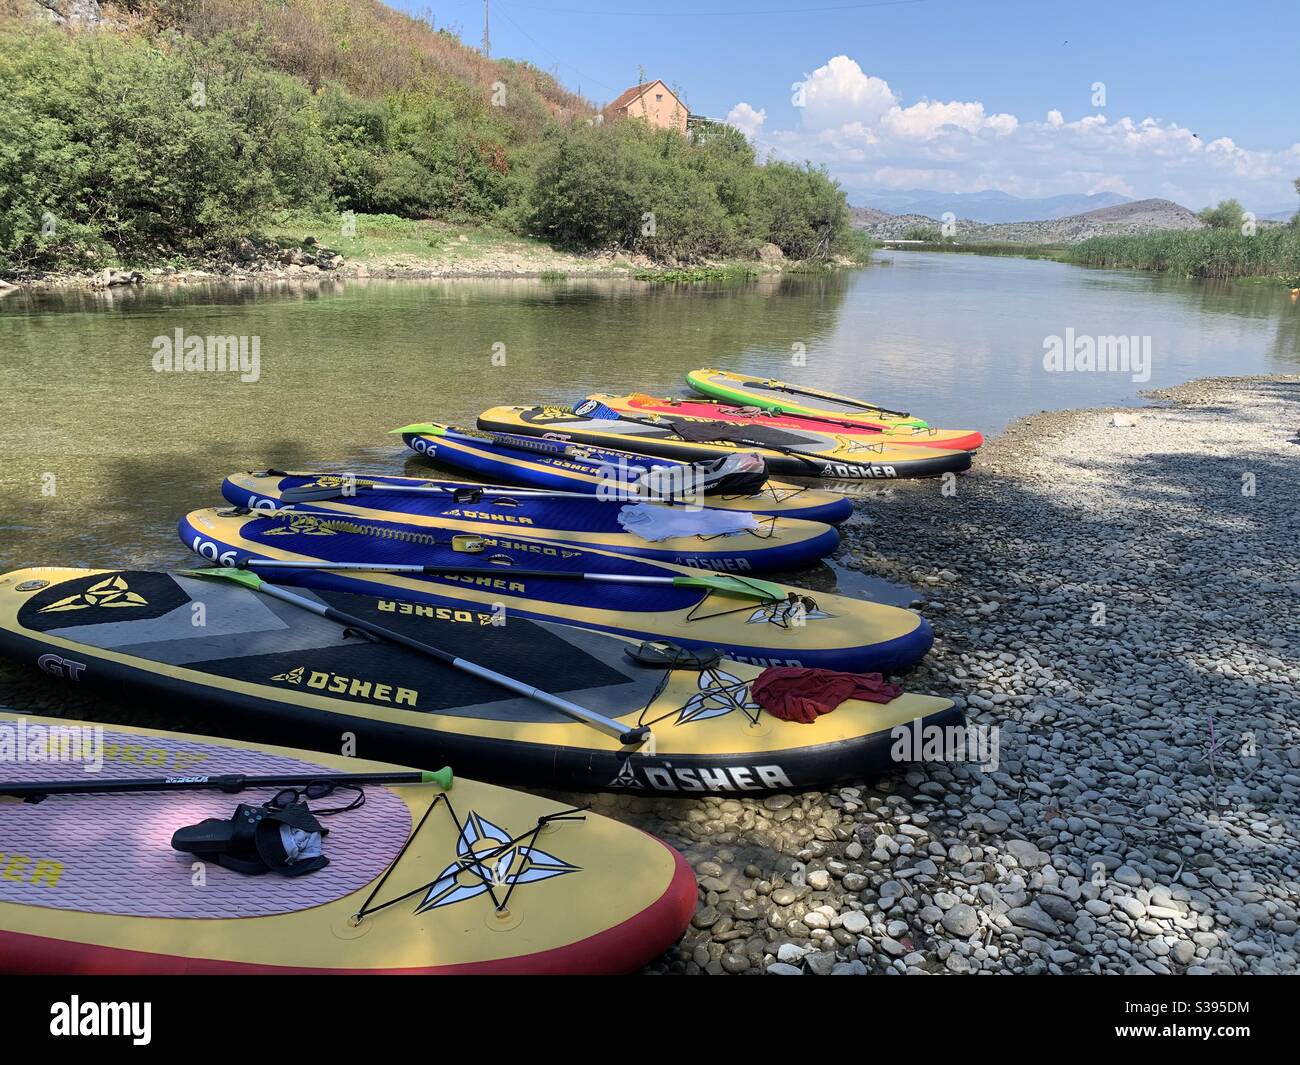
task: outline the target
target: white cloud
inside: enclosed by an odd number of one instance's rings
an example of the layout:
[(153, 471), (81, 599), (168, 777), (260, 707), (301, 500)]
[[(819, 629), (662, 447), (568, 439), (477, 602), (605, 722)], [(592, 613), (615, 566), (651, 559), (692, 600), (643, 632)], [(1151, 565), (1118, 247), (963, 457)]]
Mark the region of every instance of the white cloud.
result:
[(766, 120), (767, 114), (765, 109), (756, 109), (746, 102), (740, 102), (729, 111), (725, 119), (726, 124), (733, 126), (752, 139), (759, 134)]
[(843, 55), (833, 58), (802, 81), (803, 111), (803, 126), (814, 129), (832, 128), (848, 123), (859, 122), (874, 126), (884, 114), (898, 105), (894, 93), (883, 79), (866, 75), (855, 60)]
[(1050, 109), (1043, 120), (1024, 120), (1004, 112), (989, 114), (981, 101), (906, 100), (883, 79), (866, 73), (852, 57), (837, 55), (796, 83), (792, 100), (799, 108), (797, 125), (784, 129), (766, 130), (766, 112), (740, 102), (726, 120), (783, 157), (825, 163), (857, 201), (863, 192), (880, 188), (926, 188), (957, 193), (994, 188), (1020, 196), (1109, 191), (1135, 197), (1162, 196), (1196, 208), (1230, 196), (1267, 207), (1294, 199), (1290, 181), (1300, 173), (1300, 143), (1280, 151), (1243, 149), (1226, 135), (1205, 143), (1192, 130), (1171, 121), (1087, 114), (1068, 120), (1060, 110)]

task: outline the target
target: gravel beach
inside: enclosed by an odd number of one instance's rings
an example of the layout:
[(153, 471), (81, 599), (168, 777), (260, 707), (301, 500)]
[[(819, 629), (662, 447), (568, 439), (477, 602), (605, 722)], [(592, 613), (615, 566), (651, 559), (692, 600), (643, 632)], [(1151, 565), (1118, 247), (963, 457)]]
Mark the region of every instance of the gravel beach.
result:
[(880, 973), (1284, 973), (1297, 971), (1298, 794), (1300, 790), (1300, 516), (1300, 377), (1205, 379), (1152, 395), (1152, 408), (1045, 413), (1022, 420), (987, 446), (951, 496), (935, 481), (870, 489), (847, 533), (842, 562), (925, 591), (921, 609), (939, 633), (935, 650), (906, 683), (914, 690), (960, 698), (972, 723), (996, 730), (996, 769), (958, 761), (917, 764), (898, 776), (823, 793), (687, 801), (598, 796), (594, 807), (661, 834), (683, 848), (699, 876), (699, 905), (690, 931), (650, 972), (821, 975)]

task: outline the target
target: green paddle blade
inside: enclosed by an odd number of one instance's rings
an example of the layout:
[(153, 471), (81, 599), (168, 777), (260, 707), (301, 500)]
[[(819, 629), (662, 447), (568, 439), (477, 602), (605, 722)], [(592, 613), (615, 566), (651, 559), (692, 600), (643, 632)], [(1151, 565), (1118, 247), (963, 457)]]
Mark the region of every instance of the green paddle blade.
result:
[(785, 600), (787, 591), (779, 584), (747, 577), (739, 577), (723, 574), (680, 575), (673, 578), (673, 584), (677, 586), (699, 587), (736, 594), (760, 600)]
[(263, 583), (262, 579), (255, 573), (247, 569), (228, 567), (215, 567), (179, 571), (184, 575), (204, 578), (223, 579), (244, 585), (253, 590), (260, 590)]
[(437, 771), (423, 771), (421, 775), (421, 779), (423, 783), (435, 783), (445, 790), (450, 790), (453, 785), (453, 772), (451, 766), (447, 766)]
[(392, 434), (414, 434), (437, 435), (445, 435), (447, 430), (445, 426), (434, 423), (415, 423), (388, 431)]

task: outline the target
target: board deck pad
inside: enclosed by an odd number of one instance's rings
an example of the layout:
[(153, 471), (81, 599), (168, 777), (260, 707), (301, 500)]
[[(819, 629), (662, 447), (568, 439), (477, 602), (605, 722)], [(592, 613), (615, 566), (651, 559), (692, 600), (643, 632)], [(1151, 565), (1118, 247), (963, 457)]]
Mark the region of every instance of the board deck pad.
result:
[[(35, 593), (19, 610), (18, 621), (25, 629), (236, 680), (311, 690), (353, 702), (384, 702), (404, 710), (523, 722), (566, 721), (564, 715), (534, 700), (512, 695), (492, 683), (461, 672), (401, 646), (377, 640), (294, 606), (230, 583), (140, 570), (83, 577)], [(495, 626), (492, 613), (473, 609), (453, 610), (384, 601), (350, 593), (301, 589), (296, 594), (421, 640), (554, 693), (581, 697), (584, 706), (614, 716), (633, 715), (650, 702), (661, 684), (664, 672), (637, 665), (610, 650), (618, 641), (588, 630), (513, 617)], [(132, 607), (126, 610), (97, 601), (108, 588)], [(80, 608), (47, 612), (50, 602), (84, 602)], [(202, 604), (204, 625), (193, 625), (195, 604)], [(171, 607), (164, 614), (153, 608), (156, 601)]]
[[(275, 789), (257, 789), (229, 795), (218, 791), (52, 796), (37, 804), (6, 802), (0, 809), (0, 851), (10, 875), (0, 876), (0, 902), (136, 917), (181, 918), (230, 918), (260, 916), (299, 911), (345, 897), (376, 879), (398, 854), (413, 826), (406, 802), (389, 788), (367, 785), (363, 807), (320, 820), (330, 830), (322, 845), (330, 865), (297, 879), (270, 873), (252, 878), (203, 861), (203, 884), (194, 885), (196, 857), (173, 850), (169, 841), (176, 830), (209, 817), (228, 818), (240, 802), (258, 804), (273, 795)], [(179, 769), (190, 774), (302, 774), (338, 772), (307, 761), (195, 740), (119, 732), (104, 728), (105, 763), (99, 774), (87, 773), (81, 764), (17, 762), (0, 766), (7, 781), (38, 781), (155, 776)], [(128, 748), (153, 771), (129, 772), (113, 768)], [(317, 805), (339, 805), (329, 797)], [(20, 852), (8, 840), (22, 840)]]

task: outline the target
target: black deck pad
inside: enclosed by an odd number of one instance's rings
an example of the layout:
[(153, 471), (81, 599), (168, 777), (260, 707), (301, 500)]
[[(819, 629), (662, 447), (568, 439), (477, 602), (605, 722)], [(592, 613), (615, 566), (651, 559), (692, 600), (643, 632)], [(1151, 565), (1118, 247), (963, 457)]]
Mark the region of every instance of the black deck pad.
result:
[[(486, 680), (476, 678), (420, 652), (391, 643), (238, 584), (183, 575), (130, 571), (65, 581), (39, 591), (20, 610), (26, 629), (159, 664), (259, 685), (289, 695), (292, 691), (413, 711), (517, 721), (564, 720), (562, 714)], [(470, 604), (456, 607), (406, 603), (352, 593), (297, 589), (296, 594), (402, 634), (545, 691), (563, 695), (612, 717), (637, 712), (655, 696), (665, 671), (637, 665), (625, 655), (626, 642), (604, 633), (510, 616), (503, 620)]]
[(805, 445), (810, 442), (808, 436), (782, 430), (773, 426), (741, 425), (717, 421), (693, 421), (682, 419), (672, 419), (672, 429), (681, 439), (698, 443), (718, 441), (727, 441), (782, 448)]
[(158, 618), (189, 602), (190, 598), (169, 573), (144, 571), (99, 572), (85, 577), (56, 583), (38, 591), (22, 604), (17, 619), (22, 627), (38, 632), (119, 621), (135, 621)]

